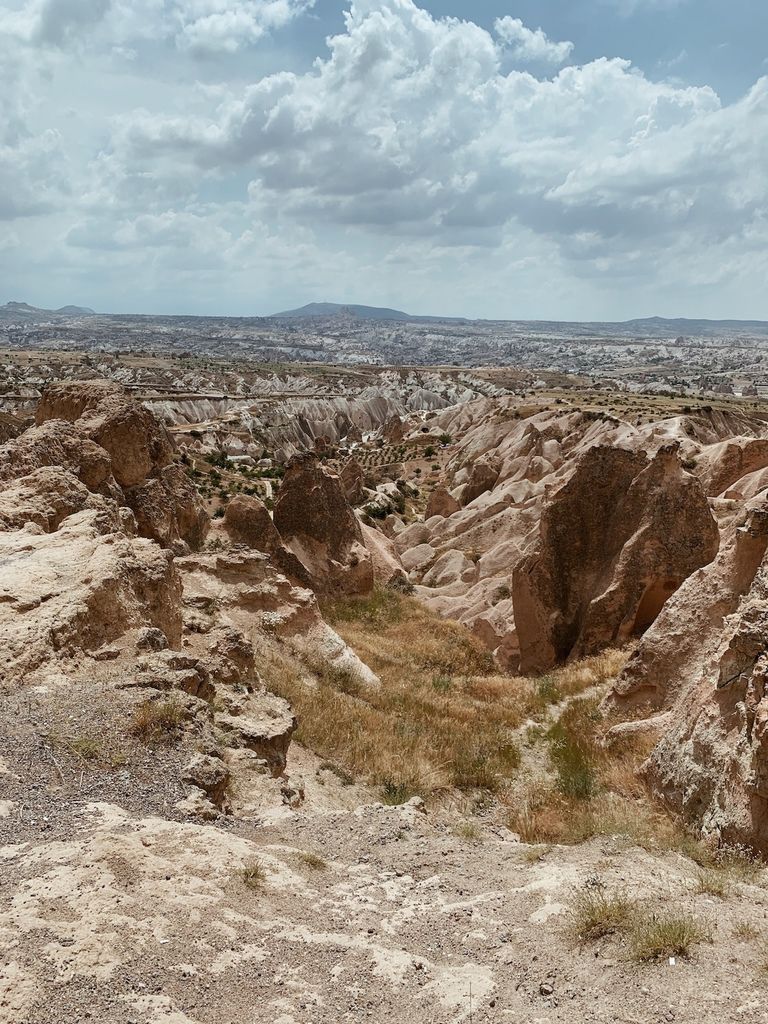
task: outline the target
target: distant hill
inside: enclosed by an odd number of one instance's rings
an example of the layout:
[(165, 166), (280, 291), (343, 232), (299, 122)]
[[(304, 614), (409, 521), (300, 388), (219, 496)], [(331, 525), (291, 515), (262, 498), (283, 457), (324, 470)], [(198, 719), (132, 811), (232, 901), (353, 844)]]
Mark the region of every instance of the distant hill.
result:
[(5, 321), (18, 322), (42, 320), (58, 317), (79, 317), (95, 315), (95, 311), (87, 307), (72, 305), (66, 305), (58, 309), (53, 310), (36, 307), (24, 302), (10, 301), (0, 307), (0, 320)]
[(347, 315), (366, 320), (382, 320), (405, 321), (417, 319), (402, 311), (386, 308), (373, 307), (362, 305), (329, 303), (322, 302), (320, 303), (310, 303), (300, 308), (275, 314), (273, 318), (314, 318), (341, 315)]

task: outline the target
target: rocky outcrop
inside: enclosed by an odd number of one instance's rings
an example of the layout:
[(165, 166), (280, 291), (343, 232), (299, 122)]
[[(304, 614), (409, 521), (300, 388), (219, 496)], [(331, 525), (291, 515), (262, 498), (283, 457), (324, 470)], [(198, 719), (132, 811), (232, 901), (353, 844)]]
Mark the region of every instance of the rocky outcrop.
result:
[(717, 559), (688, 579), (666, 605), (613, 688), (607, 704), (615, 714), (630, 713), (635, 725), (645, 709), (648, 725), (660, 738), (643, 769), (650, 786), (665, 802), (716, 841), (743, 844), (768, 854), (768, 664), (765, 641), (768, 631), (768, 513), (763, 503), (753, 502), (729, 526)]
[[(707, 447), (696, 458), (695, 472), (708, 495), (717, 496), (726, 493), (743, 478), (758, 471), (768, 468), (768, 440), (760, 438), (746, 437), (735, 437)], [(734, 496), (742, 496), (737, 485)]]
[(311, 454), (297, 456), (290, 462), (281, 486), (274, 513), (274, 524), (286, 545), (306, 568), (314, 590), (322, 594), (359, 594), (368, 592), (373, 588), (374, 578), (371, 556), (365, 546), (360, 523), (350, 506), (339, 477), (332, 473)]
[(514, 617), (520, 653), (520, 670), (526, 673), (540, 672), (571, 657), (583, 657), (645, 631), (656, 618), (665, 602), (695, 570), (711, 561), (718, 551), (719, 532), (698, 479), (682, 471), (675, 444), (661, 449), (651, 461), (642, 453), (607, 447), (593, 447), (580, 460), (571, 478), (549, 498), (542, 512), (539, 539), (533, 551), (516, 566), (513, 577)]
[(378, 530), (362, 523), (363, 541), (371, 557), (374, 581), (375, 586), (405, 590), (411, 589), (401, 561), (391, 540)]
[(128, 488), (140, 485), (152, 474), (173, 460), (174, 446), (170, 435), (150, 411), (130, 398), (120, 386), (106, 381), (93, 381), (85, 382), (67, 381), (51, 385), (45, 389), (36, 412), (35, 420), (39, 426), (51, 420), (66, 421), (74, 426), (76, 435), (90, 439), (106, 451), (111, 461), (112, 474), (120, 487)]
[(397, 415), (393, 415), (385, 424), (381, 435), (391, 444), (398, 444), (404, 439), (405, 433), (405, 428), (403, 420)]
[[(439, 614), (459, 620), (484, 640), (505, 670), (520, 671), (519, 612), (528, 666), (550, 666), (552, 659), (619, 640), (628, 633), (643, 633), (681, 580), (716, 551), (717, 527), (706, 508), (705, 490), (679, 468), (682, 460), (696, 478), (709, 462), (708, 447), (720, 445), (735, 427), (744, 435), (764, 428), (758, 421), (742, 418), (733, 423), (710, 417), (701, 421), (680, 417), (641, 425), (572, 408), (546, 410), (526, 418), (507, 400), (471, 402), (439, 415), (437, 426), (456, 439), (454, 455), (446, 468), (443, 487), (463, 505), (448, 516), (436, 515), (439, 503), (427, 507), (424, 523), (415, 522), (398, 531), (393, 540), (418, 597)], [(669, 462), (670, 475), (654, 484), (659, 493), (669, 493), (672, 506), (663, 504), (635, 524), (640, 533), (621, 532), (616, 509), (625, 507), (622, 486), (642, 487), (632, 482), (666, 449), (680, 443), (680, 453)], [(609, 478), (616, 467), (616, 487), (594, 475), (595, 498), (582, 466), (594, 448), (616, 452), (605, 459)], [(558, 593), (545, 581), (567, 571), (575, 578)], [(757, 470), (736, 484), (755, 492), (766, 470)], [(663, 463), (644, 477), (651, 506), (657, 501), (649, 480)], [(528, 584), (517, 572), (525, 561), (533, 593), (523, 595)], [(594, 548), (579, 539), (581, 531), (592, 537)], [(675, 552), (667, 550), (666, 535), (678, 546)], [(727, 501), (716, 514), (729, 516)], [(603, 552), (607, 529), (611, 552)], [(553, 556), (552, 565), (533, 566)], [(557, 495), (560, 513), (551, 508)], [(512, 602), (516, 577), (518, 601)], [(686, 494), (695, 496), (689, 509)], [(539, 652), (527, 648), (539, 643)]]
[(231, 540), (235, 543), (243, 544), (269, 555), (272, 562), (279, 570), (306, 586), (311, 586), (310, 575), (302, 563), (285, 545), (265, 505), (256, 496), (237, 495), (227, 505), (224, 518), (224, 527)]
[(460, 502), (461, 506), (467, 506), (482, 494), (493, 489), (499, 478), (501, 466), (500, 460), (492, 455), (488, 454), (474, 461), (469, 478), (462, 488)]
[(348, 502), (353, 506), (361, 503), (365, 497), (365, 474), (362, 466), (356, 459), (352, 458), (343, 467), (340, 474), (340, 479)]
[(440, 484), (432, 492), (428, 501), (425, 513), (425, 519), (429, 519), (435, 516), (439, 516), (448, 518), (461, 508), (461, 504), (453, 496), (444, 485)]
[(140, 535), (148, 537), (167, 547), (196, 549), (202, 544), (209, 525), (208, 518), (196, 492), (181, 466), (174, 462), (175, 446), (169, 433), (149, 411), (131, 398), (117, 385), (104, 381), (54, 383), (45, 390), (36, 413), (36, 426), (0, 448), (0, 482), (15, 480), (43, 467), (55, 466), (70, 472), (90, 491), (109, 497), (133, 510)]
[(180, 585), (170, 554), (147, 540), (124, 536), (117, 515), (95, 510), (86, 510), (69, 515), (55, 532), (43, 533), (37, 525), (0, 534), (0, 561), (4, 566), (0, 581), (0, 629), (4, 643), (3, 672), (4, 681), (29, 679), (34, 671), (54, 664), (65, 667), (81, 652), (95, 652), (123, 636), (130, 629), (148, 625), (159, 628), (175, 646), (181, 642)]
[(282, 539), (265, 505), (256, 496), (236, 495), (227, 504), (224, 517), (224, 526), (233, 542), (243, 544), (266, 553), (272, 553), (282, 546)]

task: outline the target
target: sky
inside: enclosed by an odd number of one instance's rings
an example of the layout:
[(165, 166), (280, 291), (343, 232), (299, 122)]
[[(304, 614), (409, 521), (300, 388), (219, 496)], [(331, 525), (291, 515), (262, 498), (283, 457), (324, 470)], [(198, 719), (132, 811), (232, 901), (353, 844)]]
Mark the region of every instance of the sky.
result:
[(265, 315), (313, 301), (366, 303), (423, 314), (501, 319), (619, 320), (652, 315), (768, 320), (768, 5), (762, 0), (317, 0), (0, 0), (0, 302), (17, 299), (50, 308), (74, 302), (104, 312)]

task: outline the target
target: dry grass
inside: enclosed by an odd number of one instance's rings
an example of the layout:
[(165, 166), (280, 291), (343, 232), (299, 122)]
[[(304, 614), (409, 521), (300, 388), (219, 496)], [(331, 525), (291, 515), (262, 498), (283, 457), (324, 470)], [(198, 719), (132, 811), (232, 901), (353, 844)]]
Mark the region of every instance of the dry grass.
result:
[[(555, 724), (542, 735), (548, 743), (554, 778), (551, 784), (535, 785), (508, 798), (510, 828), (519, 833), (524, 842), (578, 844), (598, 836), (620, 837), (650, 850), (676, 849), (681, 841), (680, 829), (666, 812), (650, 798), (639, 770), (654, 743), (652, 737), (640, 734), (630, 735), (607, 747), (601, 740), (610, 723), (603, 718), (597, 698), (587, 695), (571, 701)], [(609, 677), (622, 667), (615, 651), (607, 653)], [(583, 676), (583, 665), (572, 666), (575, 677)]]
[[(412, 598), (380, 588), (367, 598), (340, 599), (323, 605), (324, 617), (381, 679), (381, 688), (362, 687), (354, 676), (318, 667), (311, 679), (301, 664), (275, 648), (264, 654), (260, 667), (271, 688), (291, 702), (300, 721), (296, 739), (346, 775), (362, 779), (379, 788), (383, 802), (399, 805), (414, 795), (428, 796), (450, 790), (506, 794), (521, 762), (515, 733), (528, 718), (543, 718), (553, 702), (580, 695), (616, 677), (629, 653), (614, 650), (553, 671), (540, 680), (499, 674), (487, 649), (463, 626), (437, 617)], [(560, 754), (561, 797), (576, 791), (592, 796), (587, 766), (579, 778), (578, 766), (568, 763), (570, 750), (565, 743)], [(592, 725), (587, 734), (596, 751), (598, 744)], [(579, 727), (573, 712), (572, 731)]]
[(628, 931), (637, 923), (640, 912), (637, 902), (622, 892), (608, 893), (605, 887), (596, 878), (574, 893), (569, 911), (569, 930), (574, 939), (581, 942), (596, 940), (620, 931)]
[(321, 856), (310, 851), (300, 851), (297, 856), (300, 862), (309, 868), (314, 871), (323, 871), (327, 869), (327, 861)]
[(725, 898), (730, 894), (731, 890), (730, 880), (726, 873), (713, 869), (712, 868), (700, 870), (697, 877), (695, 892), (698, 894), (712, 895), (721, 898)]
[(169, 742), (177, 736), (183, 724), (185, 714), (181, 705), (172, 700), (165, 700), (157, 701), (149, 700), (137, 706), (134, 713), (131, 725), (131, 732), (145, 742)]
[(762, 938), (762, 932), (755, 926), (748, 922), (739, 922), (732, 928), (732, 933), (733, 937), (742, 942), (752, 942)]
[(632, 958), (639, 962), (650, 962), (678, 956), (688, 957), (692, 946), (705, 941), (711, 941), (712, 931), (708, 924), (690, 913), (671, 911), (666, 913), (650, 915), (640, 920), (632, 930), (631, 943)]
[(415, 794), (425, 795), (450, 788), (496, 790), (517, 771), (520, 754), (511, 734), (524, 719), (529, 681), (494, 675), (491, 655), (468, 630), (454, 623), (439, 619), (410, 598), (388, 591), (377, 591), (369, 598), (333, 602), (324, 609), (327, 619), (382, 680), (380, 689), (360, 688), (323, 670), (318, 675), (318, 685), (309, 685), (299, 665), (283, 655), (271, 654), (262, 668), (272, 687), (294, 705), (300, 724), (296, 739), (347, 773), (381, 787), (384, 801), (400, 804)]
[(471, 821), (467, 820), (460, 823), (453, 828), (453, 834), (466, 841), (475, 843), (481, 842), (483, 838), (483, 834), (478, 825)]
[(263, 864), (256, 858), (244, 864), (238, 873), (239, 877), (247, 887), (255, 891), (262, 889), (267, 878), (267, 871)]

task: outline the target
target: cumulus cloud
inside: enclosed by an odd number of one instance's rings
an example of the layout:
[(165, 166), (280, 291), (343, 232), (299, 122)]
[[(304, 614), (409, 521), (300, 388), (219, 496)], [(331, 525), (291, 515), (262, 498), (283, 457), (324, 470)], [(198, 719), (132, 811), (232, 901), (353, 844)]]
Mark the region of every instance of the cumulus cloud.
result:
[(178, 44), (199, 52), (233, 52), (259, 40), (270, 30), (281, 28), (313, 6), (315, 0), (210, 0), (178, 0), (173, 6), (173, 12), (179, 24), (179, 30), (176, 37)]
[(171, 39), (181, 48), (200, 53), (233, 53), (257, 42), (270, 31), (282, 28), (314, 5), (315, 0), (29, 0), (19, 10), (0, 12), (0, 31), (33, 45), (63, 46), (81, 44), (87, 36), (102, 28), (100, 42), (121, 48), (133, 41)]
[(32, 81), (34, 70), (6, 45), (0, 45), (0, 220), (9, 220), (48, 212), (56, 208), (68, 190), (66, 158), (62, 148), (60, 132), (53, 127), (37, 131), (31, 127), (34, 104)]
[(742, 102), (723, 109), (713, 90), (652, 82), (621, 59), (600, 59), (580, 67), (567, 67), (550, 80), (519, 71), (502, 72), (499, 48), (489, 34), (473, 23), (434, 18), (409, 0), (367, 0), (352, 6), (344, 33), (329, 40), (330, 56), (304, 75), (284, 73), (268, 76), (239, 93), (226, 96), (209, 118), (133, 116), (122, 124), (118, 144), (124, 161), (135, 166), (157, 167), (161, 161), (196, 165), (204, 174), (251, 173), (250, 195), (267, 207), (276, 202), (300, 220), (357, 226), (386, 233), (432, 237), (438, 244), (494, 245), (520, 225), (560, 241), (563, 252), (583, 256), (585, 246), (611, 245), (613, 253), (684, 231), (714, 239), (745, 230), (768, 195), (761, 168), (766, 140), (761, 83)]
[[(573, 316), (585, 288), (687, 288), (759, 278), (768, 261), (768, 79), (760, 79), (742, 99), (724, 105), (712, 88), (651, 80), (624, 59), (606, 57), (557, 70), (572, 48), (511, 18), (499, 19), (492, 34), (470, 20), (435, 17), (411, 0), (353, 0), (342, 32), (328, 40), (328, 51), (304, 72), (282, 70), (235, 86), (214, 78), (203, 88), (158, 86), (156, 97), (141, 83), (144, 107), (103, 121), (67, 204), (61, 175), (63, 127), (33, 130), (26, 110), (18, 107), (0, 126), (0, 188), (5, 218), (28, 216), (59, 201), (62, 223), (56, 256), (60, 264), (101, 267), (105, 260), (144, 276), (144, 258), (167, 277), (188, 282), (192, 273), (227, 290), (250, 273), (260, 282), (270, 280), (269, 259), (277, 277), (337, 289), (348, 271), (355, 287), (377, 296), (384, 274), (405, 289), (441, 289), (488, 304), (508, 291), (510, 277), (546, 305), (557, 291)], [(139, 23), (152, 26), (176, 60), (191, 66), (189, 51), (203, 45), (224, 54), (280, 27), (309, 5), (287, 0), (219, 3), (215, 0), (111, 0), (100, 31), (111, 25), (110, 47), (139, 37)], [(144, 44), (136, 43), (137, 64), (147, 67)]]
[(496, 33), (511, 52), (513, 58), (521, 62), (536, 62), (562, 64), (569, 58), (573, 49), (573, 43), (569, 41), (557, 42), (551, 41), (540, 27), (534, 30), (526, 27), (521, 20), (508, 16), (496, 20), (494, 25)]

